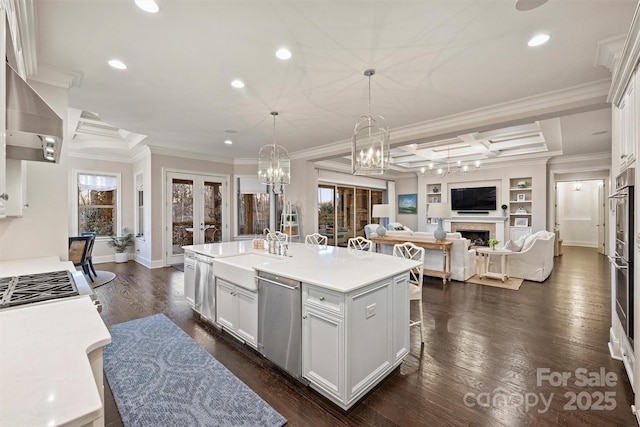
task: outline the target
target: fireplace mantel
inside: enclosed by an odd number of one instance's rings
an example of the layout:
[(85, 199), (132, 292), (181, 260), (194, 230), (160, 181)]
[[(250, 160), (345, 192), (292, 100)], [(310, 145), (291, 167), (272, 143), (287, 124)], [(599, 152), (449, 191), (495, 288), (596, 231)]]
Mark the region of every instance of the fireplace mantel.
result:
[(471, 215), (467, 216), (461, 216), (443, 220), (443, 228), (448, 231), (452, 231), (452, 222), (457, 225), (462, 223), (469, 224), (471, 229), (480, 230), (486, 230), (490, 231), (491, 238), (494, 238), (503, 243), (505, 242), (505, 226), (508, 218), (503, 216), (478, 216)]

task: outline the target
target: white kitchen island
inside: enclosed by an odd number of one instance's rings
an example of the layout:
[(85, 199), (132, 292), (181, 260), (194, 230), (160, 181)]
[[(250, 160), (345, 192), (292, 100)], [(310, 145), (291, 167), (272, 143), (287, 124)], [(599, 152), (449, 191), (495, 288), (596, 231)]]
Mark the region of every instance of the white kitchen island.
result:
[[(249, 268), (246, 262), (235, 262), (232, 257), (240, 257), (246, 254), (256, 254), (246, 258), (254, 272), (264, 272), (301, 282), (301, 327), (302, 377), (313, 388), (342, 408), (347, 410), (397, 367), (409, 350), (409, 296), (408, 271), (420, 263), (386, 255), (334, 247), (291, 243), (286, 257), (273, 255), (252, 248), (251, 242), (230, 242), (214, 244), (187, 246), (184, 250), (220, 259), (213, 263), (211, 286), (216, 287), (217, 312), (229, 313), (228, 305), (235, 304), (227, 295), (242, 295), (230, 289), (231, 285), (244, 292), (244, 300), (248, 301), (245, 294), (253, 292), (255, 309), (248, 304), (235, 313), (236, 324), (244, 324), (243, 329), (230, 330), (237, 338), (257, 347), (245, 337), (254, 335), (248, 322), (240, 322), (239, 316), (254, 319), (255, 329), (270, 328), (271, 324), (258, 324), (256, 284), (248, 282), (246, 274), (232, 274), (220, 266), (238, 264), (245, 270)], [(229, 331), (227, 316), (223, 322), (217, 315), (218, 325)], [(222, 273), (223, 278), (215, 276)]]

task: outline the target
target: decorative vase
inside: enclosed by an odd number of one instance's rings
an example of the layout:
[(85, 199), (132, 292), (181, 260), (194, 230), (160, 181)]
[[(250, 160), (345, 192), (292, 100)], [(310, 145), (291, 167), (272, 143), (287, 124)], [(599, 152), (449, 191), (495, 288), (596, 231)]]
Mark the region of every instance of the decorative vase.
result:
[(376, 234), (380, 237), (384, 237), (386, 234), (386, 228), (383, 226), (381, 225), (380, 224), (376, 230)]
[(442, 227), (442, 221), (443, 220), (439, 219), (437, 228), (434, 232), (434, 238), (438, 241), (444, 241), (446, 238), (447, 233)]
[(128, 261), (128, 252), (116, 252), (115, 255), (115, 262), (118, 263), (123, 263)]
[(493, 244), (491, 246), (490, 244), (490, 249), (493, 250), (495, 250), (496, 246), (497, 245)]

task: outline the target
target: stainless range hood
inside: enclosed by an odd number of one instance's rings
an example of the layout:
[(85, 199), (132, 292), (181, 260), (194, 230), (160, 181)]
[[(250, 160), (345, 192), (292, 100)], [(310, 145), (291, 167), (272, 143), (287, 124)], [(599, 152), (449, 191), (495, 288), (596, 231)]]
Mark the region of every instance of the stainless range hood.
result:
[(33, 161), (58, 162), (59, 160), (63, 134), (63, 121), (55, 112), (7, 62), (6, 67), (6, 97), (7, 101), (6, 120), (7, 129), (6, 140), (6, 153), (8, 158)]

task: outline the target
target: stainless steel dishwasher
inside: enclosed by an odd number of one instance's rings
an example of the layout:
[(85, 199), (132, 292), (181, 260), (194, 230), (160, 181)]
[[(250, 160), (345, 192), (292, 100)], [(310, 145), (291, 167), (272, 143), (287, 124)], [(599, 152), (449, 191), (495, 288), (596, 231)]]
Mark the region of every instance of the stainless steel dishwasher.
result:
[(269, 360), (297, 379), (302, 381), (301, 338), (301, 282), (276, 275), (258, 271), (257, 279), (258, 295), (258, 350)]

